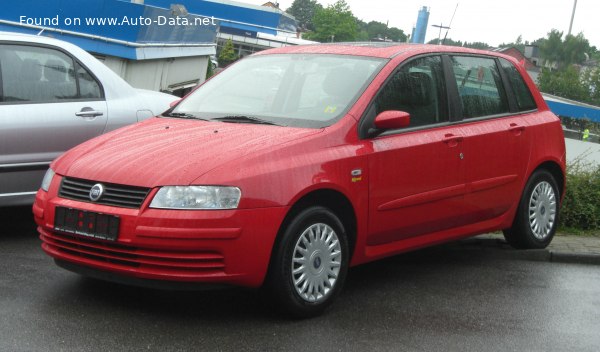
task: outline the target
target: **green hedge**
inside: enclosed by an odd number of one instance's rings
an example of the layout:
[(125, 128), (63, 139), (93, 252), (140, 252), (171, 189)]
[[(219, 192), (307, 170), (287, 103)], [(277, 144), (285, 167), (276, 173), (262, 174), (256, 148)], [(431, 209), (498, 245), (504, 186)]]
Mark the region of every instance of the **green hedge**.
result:
[(600, 229), (600, 166), (592, 166), (583, 164), (581, 161), (577, 161), (567, 166), (567, 188), (561, 211), (560, 220), (560, 225), (564, 228), (570, 228), (578, 230), (596, 230)]

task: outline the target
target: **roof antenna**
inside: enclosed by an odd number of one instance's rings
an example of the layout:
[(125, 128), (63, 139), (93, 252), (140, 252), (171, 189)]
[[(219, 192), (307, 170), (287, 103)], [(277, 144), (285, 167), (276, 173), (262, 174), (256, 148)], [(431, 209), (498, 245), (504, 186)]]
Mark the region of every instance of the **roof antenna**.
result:
[(458, 1), (456, 6), (450, 22), (447, 28), (444, 38), (442, 42), (442, 45), (445, 45), (445, 41), (447, 38), (448, 33), (451, 26), (457, 10), (459, 4)]
[(45, 28), (44, 28), (39, 32), (38, 31), (37, 36), (41, 36), (42, 34), (45, 30)]

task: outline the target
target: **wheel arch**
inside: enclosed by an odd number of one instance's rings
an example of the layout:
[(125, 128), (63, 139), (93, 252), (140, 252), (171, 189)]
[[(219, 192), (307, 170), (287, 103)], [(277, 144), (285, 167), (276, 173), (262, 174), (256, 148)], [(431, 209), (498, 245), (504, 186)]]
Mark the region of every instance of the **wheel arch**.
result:
[(321, 188), (309, 192), (303, 195), (294, 202), (281, 224), (272, 250), (276, 249), (284, 231), (297, 214), (311, 206), (322, 206), (332, 211), (339, 219), (342, 223), (346, 232), (348, 242), (350, 257), (349, 263), (355, 250), (357, 231), (357, 219), (356, 212), (351, 202), (347, 196), (340, 191), (330, 188)]
[(550, 160), (543, 162), (534, 169), (529, 176), (530, 178), (537, 170), (545, 170), (549, 172), (553, 176), (556, 181), (560, 191), (560, 198), (562, 202), (566, 188), (566, 176), (563, 170), (560, 165), (556, 162)]

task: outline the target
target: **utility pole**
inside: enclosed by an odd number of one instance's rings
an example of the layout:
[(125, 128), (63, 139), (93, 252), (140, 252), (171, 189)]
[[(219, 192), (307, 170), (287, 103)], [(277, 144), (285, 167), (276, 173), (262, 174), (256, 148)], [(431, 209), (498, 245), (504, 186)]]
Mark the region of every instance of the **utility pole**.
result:
[(577, 0), (574, 0), (574, 4), (573, 8), (572, 15), (568, 32), (568, 35), (571, 35), (572, 30), (572, 26), (574, 21), (575, 11), (576, 13)]
[(432, 25), (432, 27), (434, 27), (439, 28), (438, 43), (438, 45), (440, 45), (442, 44), (441, 39), (441, 33), (442, 29), (446, 29), (448, 30), (451, 28), (448, 26), (443, 26), (443, 25), (441, 22), (440, 25)]

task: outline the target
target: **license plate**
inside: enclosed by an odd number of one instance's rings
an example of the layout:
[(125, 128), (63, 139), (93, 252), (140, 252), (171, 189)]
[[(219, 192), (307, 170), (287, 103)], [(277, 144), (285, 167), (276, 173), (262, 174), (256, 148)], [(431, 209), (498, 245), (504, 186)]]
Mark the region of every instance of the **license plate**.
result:
[(90, 237), (105, 240), (115, 241), (118, 236), (120, 220), (117, 216), (69, 208), (57, 207), (55, 213), (54, 229), (58, 231)]

